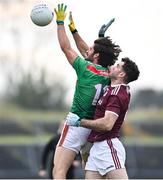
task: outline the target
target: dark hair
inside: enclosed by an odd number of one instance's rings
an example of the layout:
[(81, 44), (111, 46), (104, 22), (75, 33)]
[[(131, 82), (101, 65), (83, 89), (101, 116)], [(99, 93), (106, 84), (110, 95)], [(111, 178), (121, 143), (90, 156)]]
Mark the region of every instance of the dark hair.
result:
[(110, 37), (103, 37), (101, 38), (100, 38), (94, 41), (94, 53), (99, 53), (99, 59), (98, 64), (103, 65), (101, 66), (105, 67), (113, 65), (118, 58), (119, 54), (121, 51), (120, 47), (111, 41)]
[(134, 81), (138, 79), (140, 73), (138, 67), (135, 63), (136, 62), (134, 62), (127, 57), (123, 58), (122, 57), (122, 62), (124, 62), (123, 69), (124, 70), (126, 74), (125, 81), (127, 83)]

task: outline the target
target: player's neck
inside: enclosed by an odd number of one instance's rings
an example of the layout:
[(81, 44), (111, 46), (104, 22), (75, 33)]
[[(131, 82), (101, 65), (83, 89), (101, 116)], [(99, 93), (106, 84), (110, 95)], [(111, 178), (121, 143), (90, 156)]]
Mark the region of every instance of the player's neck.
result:
[(121, 84), (125, 84), (127, 83), (123, 83), (125, 82), (120, 79), (111, 79), (111, 85), (117, 85)]

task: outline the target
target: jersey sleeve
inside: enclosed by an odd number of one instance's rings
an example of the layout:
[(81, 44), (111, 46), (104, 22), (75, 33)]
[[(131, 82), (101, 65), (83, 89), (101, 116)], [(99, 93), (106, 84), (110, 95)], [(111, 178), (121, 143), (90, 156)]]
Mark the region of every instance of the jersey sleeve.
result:
[(76, 72), (78, 77), (82, 75), (86, 69), (86, 67), (88, 63), (87, 61), (79, 56), (75, 59), (75, 60), (73, 64), (73, 68), (74, 68)]
[(113, 112), (119, 116), (120, 114), (121, 107), (119, 106), (121, 106), (118, 96), (114, 95), (113, 95), (109, 97), (107, 106), (106, 107), (106, 111), (109, 111)]

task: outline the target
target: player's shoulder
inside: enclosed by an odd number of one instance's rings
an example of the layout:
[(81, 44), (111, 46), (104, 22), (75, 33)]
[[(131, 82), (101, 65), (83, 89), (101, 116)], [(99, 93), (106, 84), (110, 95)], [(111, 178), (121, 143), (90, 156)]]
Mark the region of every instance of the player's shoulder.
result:
[(73, 66), (83, 64), (88, 64), (87, 60), (81, 57), (82, 56), (77, 56), (75, 60), (74, 61)]
[(75, 60), (75, 61), (79, 61), (88, 62), (87, 59), (84, 58), (80, 56), (77, 56)]
[(130, 87), (128, 85), (124, 84), (120, 84), (116, 85), (112, 85), (111, 87), (112, 87), (111, 91), (111, 95), (120, 96), (129, 95), (130, 93)]
[(74, 62), (74, 64), (84, 64), (88, 66), (90, 66), (100, 70), (100, 69), (103, 70), (108, 71), (108, 69), (98, 64), (96, 64), (87, 59), (84, 58), (80, 56), (77, 56)]

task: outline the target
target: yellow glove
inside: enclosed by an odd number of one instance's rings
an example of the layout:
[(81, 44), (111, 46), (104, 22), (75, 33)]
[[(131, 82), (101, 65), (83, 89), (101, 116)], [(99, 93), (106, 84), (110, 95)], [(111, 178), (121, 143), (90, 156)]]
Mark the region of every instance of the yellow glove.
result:
[(72, 33), (78, 32), (75, 27), (75, 24), (72, 16), (72, 12), (71, 11), (69, 17), (70, 25), (69, 23), (69, 28)]
[(65, 5), (62, 3), (63, 4), (58, 4), (58, 12), (56, 8), (54, 10), (56, 14), (56, 21), (58, 25), (63, 24), (64, 24), (64, 21), (66, 17), (66, 15), (65, 10), (66, 12), (67, 5)]

